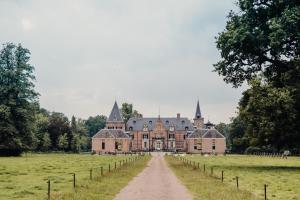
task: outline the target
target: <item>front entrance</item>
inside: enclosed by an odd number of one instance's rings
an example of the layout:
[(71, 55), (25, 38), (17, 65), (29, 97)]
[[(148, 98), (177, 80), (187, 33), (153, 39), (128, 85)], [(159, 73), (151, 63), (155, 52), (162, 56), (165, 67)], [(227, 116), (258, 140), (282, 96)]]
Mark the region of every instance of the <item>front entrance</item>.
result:
[(156, 140), (155, 143), (155, 150), (157, 151), (161, 151), (162, 149), (162, 140)]

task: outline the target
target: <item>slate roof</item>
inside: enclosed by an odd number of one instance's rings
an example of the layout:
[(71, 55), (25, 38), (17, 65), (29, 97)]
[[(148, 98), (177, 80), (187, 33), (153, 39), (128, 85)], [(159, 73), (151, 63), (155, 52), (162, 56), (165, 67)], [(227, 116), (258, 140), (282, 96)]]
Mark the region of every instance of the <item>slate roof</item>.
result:
[(115, 139), (122, 138), (130, 138), (123, 130), (119, 129), (103, 129), (101, 130), (94, 135), (93, 138), (117, 138)]
[[(175, 130), (186, 130), (186, 126), (188, 130), (189, 131), (194, 130), (194, 128), (192, 124), (188, 118), (179, 118), (173, 117), (175, 118), (160, 118), (163, 124), (166, 129), (169, 129), (170, 126), (174, 126)], [(148, 130), (151, 131), (155, 128), (156, 122), (157, 122), (159, 118), (130, 118), (127, 123), (127, 127), (129, 128), (132, 127), (132, 131), (142, 131), (145, 123), (148, 127)]]
[(107, 121), (110, 122), (124, 122), (123, 118), (118, 106), (116, 101), (115, 101), (114, 105)]
[(195, 115), (195, 119), (198, 119), (202, 117), (199, 103), (199, 99), (197, 102), (196, 112)]
[(195, 130), (192, 134), (187, 137), (189, 138), (225, 138), (220, 132), (215, 129), (199, 129)]

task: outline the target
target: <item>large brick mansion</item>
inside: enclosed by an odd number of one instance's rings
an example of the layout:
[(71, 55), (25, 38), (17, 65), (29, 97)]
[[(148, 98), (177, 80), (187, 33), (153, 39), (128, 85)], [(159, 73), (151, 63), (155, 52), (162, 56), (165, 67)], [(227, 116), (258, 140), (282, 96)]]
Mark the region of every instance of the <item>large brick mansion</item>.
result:
[(196, 108), (195, 116), (192, 123), (187, 117), (181, 117), (179, 113), (174, 117), (161, 118), (160, 116), (151, 118), (135, 117), (128, 120), (126, 126), (116, 101), (107, 120), (105, 129), (100, 130), (92, 139), (92, 150), (98, 153), (113, 153), (135, 151), (182, 151), (190, 153), (221, 154), (225, 153), (226, 145), (225, 137), (215, 129), (213, 125), (209, 122), (205, 124), (201, 112), (198, 100)]

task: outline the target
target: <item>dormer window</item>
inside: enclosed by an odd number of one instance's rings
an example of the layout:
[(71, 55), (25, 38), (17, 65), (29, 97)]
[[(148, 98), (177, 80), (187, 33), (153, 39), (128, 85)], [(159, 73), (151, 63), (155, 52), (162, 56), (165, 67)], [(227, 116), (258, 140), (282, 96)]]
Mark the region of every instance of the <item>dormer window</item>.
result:
[(130, 128), (129, 126), (129, 130), (132, 131), (133, 129), (132, 125)]
[(172, 132), (174, 131), (174, 126), (170, 126), (169, 130)]
[(183, 124), (185, 124), (185, 121), (183, 120), (180, 122)]
[(150, 119), (149, 124), (152, 125), (152, 121)]
[(169, 123), (169, 121), (167, 119), (165, 123), (168, 125)]
[(186, 131), (190, 128), (186, 126), (185, 129)]
[(145, 132), (149, 131), (148, 130), (148, 126), (145, 124), (144, 123), (143, 130)]
[(133, 124), (136, 124), (136, 121), (134, 119)]

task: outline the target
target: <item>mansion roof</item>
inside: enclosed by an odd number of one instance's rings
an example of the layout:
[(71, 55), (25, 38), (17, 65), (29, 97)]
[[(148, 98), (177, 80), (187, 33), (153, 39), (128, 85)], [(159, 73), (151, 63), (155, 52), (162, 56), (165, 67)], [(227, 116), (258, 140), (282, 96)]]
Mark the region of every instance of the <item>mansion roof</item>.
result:
[(220, 132), (215, 129), (198, 129), (193, 132), (193, 133), (188, 136), (188, 138), (216, 138), (225, 138)]
[(123, 130), (119, 129), (101, 129), (100, 131), (93, 136), (93, 138), (117, 138), (115, 139), (120, 138), (129, 138), (129, 137)]
[(145, 124), (148, 126), (148, 130), (151, 131), (154, 129), (156, 124), (158, 120), (162, 120), (161, 121), (165, 129), (169, 129), (172, 125), (173, 126), (175, 130), (183, 130), (190, 131), (194, 129), (193, 126), (193, 125), (188, 118), (179, 118), (175, 117), (173, 118), (130, 118), (127, 123), (127, 127), (133, 131), (142, 131)]

